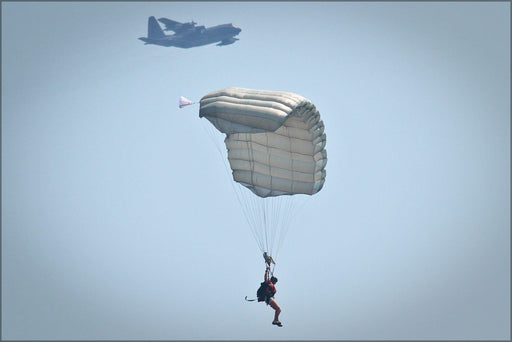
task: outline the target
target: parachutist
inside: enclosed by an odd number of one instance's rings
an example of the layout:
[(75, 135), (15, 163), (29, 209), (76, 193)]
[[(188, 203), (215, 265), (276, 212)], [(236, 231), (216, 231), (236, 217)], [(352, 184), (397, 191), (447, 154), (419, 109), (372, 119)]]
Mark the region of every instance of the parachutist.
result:
[(279, 320), (279, 316), (281, 312), (281, 308), (277, 303), (274, 298), (276, 292), (275, 285), (279, 279), (273, 276), (269, 277), (270, 266), (267, 264), (264, 278), (264, 282), (260, 288), (261, 289), (265, 285), (264, 290), (263, 288), (260, 298), (260, 290), (258, 290), (258, 301), (262, 299), (275, 310), (274, 320), (273, 320), (272, 324), (277, 326), (282, 327), (282, 323)]
[[(275, 285), (279, 279), (272, 275), (269, 279), (270, 265), (266, 265), (266, 269), (264, 277), (264, 282), (261, 283), (257, 291), (257, 298), (258, 302), (265, 301), (266, 304), (271, 306), (275, 311), (274, 319), (271, 324), (282, 327), (282, 324), (279, 320), (279, 316), (281, 312), (281, 308), (277, 303), (274, 298), (276, 291)], [(247, 299), (247, 296), (244, 298), (248, 301), (254, 301), (257, 299)]]
[[(324, 187), (327, 160), (325, 127), (319, 112), (311, 101), (300, 95), (289, 92), (230, 87), (209, 93), (200, 99), (199, 117), (205, 118), (221, 133), (225, 134), (224, 142), (226, 147), (229, 164), (234, 181), (251, 191), (253, 195), (235, 191), (260, 250), (274, 251), (277, 255), (285, 234), (286, 219), (297, 212), (296, 195), (314, 195)], [(266, 251), (263, 255), (266, 266), (265, 279), (257, 293), (259, 301), (264, 301), (275, 310), (274, 325), (283, 326), (279, 321), (280, 307), (274, 299), (275, 289), (274, 285), (277, 281), (270, 270), (275, 261)], [(271, 234), (266, 234), (271, 227), (279, 228)], [(266, 290), (270, 295), (264, 296)], [(263, 222), (255, 219), (262, 218)]]

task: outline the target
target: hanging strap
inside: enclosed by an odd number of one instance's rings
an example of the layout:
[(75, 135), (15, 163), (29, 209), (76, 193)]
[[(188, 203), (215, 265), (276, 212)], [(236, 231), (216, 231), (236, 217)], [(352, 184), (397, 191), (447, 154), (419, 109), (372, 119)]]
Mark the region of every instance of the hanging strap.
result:
[(265, 262), (267, 265), (271, 266), (271, 264), (274, 264), (275, 266), (275, 262), (271, 256), (266, 252), (264, 252), (263, 255)]
[(272, 257), (267, 254), (269, 253), (265, 252), (264, 251), (263, 255), (266, 265), (273, 268), (269, 269), (271, 277), (273, 276), (273, 274), (276, 264)]

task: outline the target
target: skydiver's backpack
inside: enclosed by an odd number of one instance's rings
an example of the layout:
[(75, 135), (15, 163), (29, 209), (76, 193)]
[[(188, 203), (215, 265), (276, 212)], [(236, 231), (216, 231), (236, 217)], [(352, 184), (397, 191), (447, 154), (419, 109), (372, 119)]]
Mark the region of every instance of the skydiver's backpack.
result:
[(266, 282), (262, 282), (260, 285), (260, 286), (257, 291), (257, 296), (258, 302), (266, 301), (265, 300), (269, 292), (268, 290), (269, 286), (270, 285)]

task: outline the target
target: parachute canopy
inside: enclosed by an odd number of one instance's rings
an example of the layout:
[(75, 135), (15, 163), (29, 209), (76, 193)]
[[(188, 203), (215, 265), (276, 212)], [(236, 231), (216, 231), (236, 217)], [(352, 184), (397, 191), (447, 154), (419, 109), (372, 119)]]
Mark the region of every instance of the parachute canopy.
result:
[(318, 111), (311, 101), (299, 95), (290, 92), (246, 89), (242, 88), (226, 88), (206, 95), (201, 99), (199, 116), (207, 118), (219, 131), (226, 134), (225, 142), (228, 153), (228, 157), (234, 180), (248, 188), (255, 194), (264, 198), (272, 196), (303, 194), (313, 195), (322, 189), (326, 174), (327, 153), (325, 149), (326, 137), (323, 124)]
[(183, 96), (180, 96), (179, 103), (179, 108), (181, 108), (188, 105), (194, 104), (195, 103), (191, 101)]

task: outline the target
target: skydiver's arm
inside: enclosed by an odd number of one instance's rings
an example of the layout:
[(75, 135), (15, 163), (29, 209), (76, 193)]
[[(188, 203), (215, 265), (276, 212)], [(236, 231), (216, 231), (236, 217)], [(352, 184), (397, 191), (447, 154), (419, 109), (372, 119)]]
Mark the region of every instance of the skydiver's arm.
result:
[(264, 277), (265, 282), (269, 282), (269, 278), (268, 275), (270, 266), (267, 265)]

